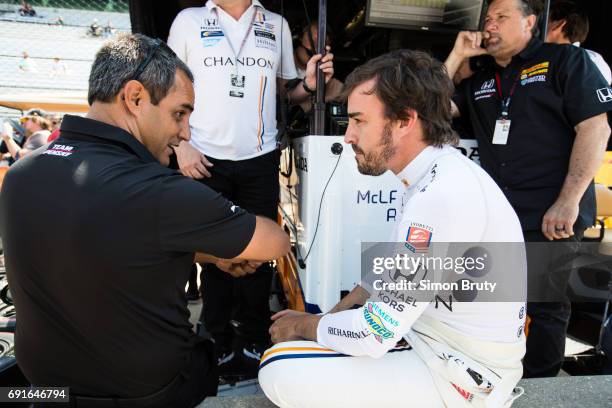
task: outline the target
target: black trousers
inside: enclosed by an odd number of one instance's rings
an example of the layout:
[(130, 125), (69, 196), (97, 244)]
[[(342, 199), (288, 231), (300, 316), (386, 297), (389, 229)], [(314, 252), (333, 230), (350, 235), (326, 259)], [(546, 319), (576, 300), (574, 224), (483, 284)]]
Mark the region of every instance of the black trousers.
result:
[[(234, 319), (241, 323), (241, 331), (245, 341), (267, 345), (270, 341), (268, 330), (270, 325), (269, 295), (272, 278), (272, 269), (269, 263), (264, 263), (255, 273), (236, 279), (212, 265), (204, 265), (201, 277), (201, 289), (203, 300), (202, 314), (200, 320), (215, 340), (219, 352), (232, 346), (233, 333), (229, 321)], [(214, 165), (210, 170), (213, 177), (199, 180), (221, 194), (230, 201), (249, 212), (276, 220), (280, 189), (278, 178), (280, 152), (276, 150), (261, 156), (240, 161), (209, 159)]]
[[(529, 324), (529, 330), (526, 343), (526, 354), (523, 360), (524, 378), (553, 377), (559, 373), (564, 359), (565, 345), (565, 339), (571, 313), (571, 304), (568, 298), (558, 301), (562, 296), (558, 294), (551, 296), (552, 301), (527, 302), (527, 313), (531, 320)], [(573, 237), (561, 240), (550, 241), (539, 231), (524, 231), (525, 242), (551, 242), (550, 255), (546, 257), (530, 255), (529, 246), (527, 251), (528, 261), (528, 274), (536, 273), (532, 269), (546, 267), (540, 264), (543, 258), (553, 262), (560, 257), (568, 257), (577, 252), (579, 243), (582, 239), (584, 231), (576, 231)], [(565, 293), (569, 276), (566, 271), (560, 271), (554, 280), (554, 286), (550, 290)]]
[(32, 406), (35, 408), (58, 408), (63, 407), (72, 408), (192, 408), (197, 406), (208, 396), (216, 396), (217, 392), (219, 377), (214, 343), (207, 339), (199, 338), (191, 354), (189, 364), (167, 385), (159, 391), (147, 396), (135, 398), (125, 398), (93, 397), (77, 395), (71, 392), (69, 403), (37, 403)]

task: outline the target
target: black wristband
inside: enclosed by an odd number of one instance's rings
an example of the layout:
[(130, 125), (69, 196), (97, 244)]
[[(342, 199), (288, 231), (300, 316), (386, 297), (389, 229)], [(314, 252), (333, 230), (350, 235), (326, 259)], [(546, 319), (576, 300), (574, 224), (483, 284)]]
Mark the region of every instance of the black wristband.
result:
[(303, 79), (302, 82), (302, 86), (305, 91), (310, 94), (312, 94), (316, 93), (316, 90), (313, 90), (309, 88), (306, 84), (305, 79)]

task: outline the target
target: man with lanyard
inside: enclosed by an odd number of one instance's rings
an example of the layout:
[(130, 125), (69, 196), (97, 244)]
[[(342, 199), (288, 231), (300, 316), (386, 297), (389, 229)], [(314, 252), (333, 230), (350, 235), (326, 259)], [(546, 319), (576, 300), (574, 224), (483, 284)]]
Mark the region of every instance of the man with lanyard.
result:
[[(366, 277), (327, 314), (317, 315), (288, 310), (277, 313), (270, 330), (275, 346), (265, 352), (260, 365), (259, 383), (269, 399), (281, 407), (313, 406), (386, 407), (405, 405), (417, 407), (502, 407), (513, 398), (513, 389), (521, 377), (521, 362), (525, 349), (525, 304), (518, 289), (502, 301), (456, 301), (445, 307), (431, 296), (421, 297), (411, 290), (383, 290)], [(492, 252), (491, 258), (501, 273), (507, 266), (511, 271), (513, 282), (524, 289), (526, 266), (519, 220), (504, 195), (487, 174), (452, 146), (457, 140), (451, 126), (450, 98), (454, 88), (441, 62), (420, 51), (398, 50), (371, 60), (351, 73), (345, 82), (349, 120), (345, 141), (353, 147), (359, 173), (377, 176), (390, 169), (405, 186), (401, 218), (388, 241), (400, 243), (399, 248), (416, 248), (439, 259), (451, 254), (446, 245), (486, 246), (490, 243), (502, 243), (497, 250), (505, 253), (499, 257)], [(411, 282), (430, 282), (419, 272)], [(435, 271), (435, 265), (425, 275)]]
[(215, 395), (218, 385), (213, 342), (193, 333), (184, 289), (194, 257), (209, 262), (221, 257), (228, 259), (230, 273), (238, 276), (250, 271), (245, 260), (266, 261), (284, 255), (289, 249), (288, 237), (275, 222), (249, 214), (210, 189), (166, 167), (174, 145), (189, 138), (189, 119), (194, 101), (191, 71), (163, 42), (139, 34), (121, 36), (103, 45), (93, 62), (88, 95), (90, 109), (85, 117), (67, 115), (61, 124), (61, 137), (17, 162), (4, 179), (0, 203), (0, 225), (4, 244), (7, 273), (19, 321), (15, 334), (17, 363), (33, 385), (69, 387), (71, 407), (165, 407), (188, 408), (196, 406), (207, 395)]
[[(176, 151), (179, 166), (183, 174), (204, 183), (247, 210), (276, 220), (279, 195), (278, 171), (279, 155), (277, 144), (276, 103), (277, 89), (283, 94), (286, 81), (296, 77), (291, 34), (287, 23), (283, 17), (264, 9), (259, 0), (209, 0), (204, 7), (185, 9), (178, 14), (171, 27), (168, 44), (194, 73), (196, 98), (195, 110), (190, 121), (192, 136), (191, 143), (182, 142)], [(269, 291), (272, 275), (271, 265), (265, 263), (255, 273), (242, 279), (233, 279), (223, 272), (226, 264), (205, 265), (207, 273), (203, 275), (202, 284), (203, 305), (202, 320), (206, 329), (213, 335), (220, 350), (219, 361), (221, 365), (234, 359), (232, 319), (240, 323), (240, 331), (245, 339), (244, 355), (257, 362), (269, 344)], [(308, 61), (307, 74), (302, 84), (288, 92), (290, 103), (299, 103), (309, 98), (316, 88), (316, 67), (319, 62), (327, 83), (333, 74), (332, 54), (328, 53), (324, 56), (316, 55)]]
[[(542, 43), (537, 37), (537, 16), (541, 9), (541, 2), (534, 0), (492, 0), (489, 5), (483, 32), (460, 32), (445, 64), (451, 78), (466, 58), (489, 54), (494, 62), (461, 83), (453, 98), (454, 115), (468, 116), (479, 144), (481, 164), (503, 190), (519, 216), (526, 242), (564, 242), (547, 247), (552, 251), (571, 251), (582, 238), (583, 231), (594, 223), (595, 213), (593, 178), (602, 160), (610, 130), (605, 113), (612, 109), (612, 92), (584, 50), (574, 47)], [(545, 302), (529, 302), (528, 311), (531, 318), (524, 368), (526, 377), (556, 376), (564, 358), (565, 335), (570, 313), (570, 304), (564, 296)], [(543, 265), (531, 264), (535, 257), (530, 257), (530, 276), (543, 271)]]

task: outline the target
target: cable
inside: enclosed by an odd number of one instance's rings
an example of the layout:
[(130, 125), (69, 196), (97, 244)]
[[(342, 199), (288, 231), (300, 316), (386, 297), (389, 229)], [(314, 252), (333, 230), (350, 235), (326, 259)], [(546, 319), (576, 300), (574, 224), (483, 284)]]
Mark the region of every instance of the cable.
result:
[(300, 267), (302, 267), (302, 263), (305, 268), (305, 263), (310, 253), (315, 242), (319, 226), (320, 214), (321, 214), (322, 204), (327, 188), (339, 164), (341, 157), (341, 151), (339, 155), (338, 153), (338, 158), (336, 163), (326, 183), (321, 196), (317, 217), (316, 226), (311, 243), (306, 255), (303, 259), (298, 260), (299, 263), (301, 260)]

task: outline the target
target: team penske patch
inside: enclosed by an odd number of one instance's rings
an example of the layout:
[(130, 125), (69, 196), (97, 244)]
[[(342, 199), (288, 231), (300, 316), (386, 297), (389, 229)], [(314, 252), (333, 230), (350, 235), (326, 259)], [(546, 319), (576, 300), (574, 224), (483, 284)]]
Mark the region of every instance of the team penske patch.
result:
[(545, 82), (547, 78), (550, 62), (546, 61), (535, 65), (529, 68), (522, 70), (520, 75), (521, 85), (523, 86), (535, 82)]
[(394, 332), (387, 328), (384, 322), (385, 321), (392, 325), (397, 326), (400, 324), (395, 320), (393, 319), (375, 304), (368, 301), (363, 310), (364, 318), (367, 324), (367, 328), (374, 336), (377, 341), (381, 343), (385, 340), (392, 338), (394, 336)]
[(433, 228), (423, 224), (417, 223), (411, 223), (411, 225), (408, 229), (405, 245), (406, 248), (415, 253), (424, 253), (428, 251), (433, 233)]
[(58, 156), (65, 157), (69, 156), (73, 153), (74, 147), (72, 146), (57, 144), (51, 146), (45, 150), (42, 154)]

